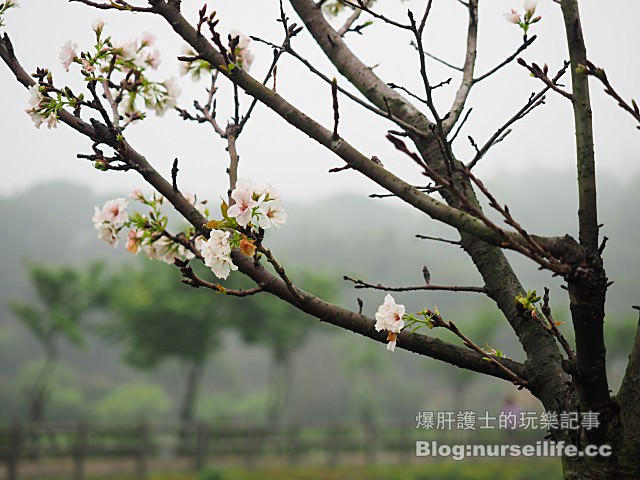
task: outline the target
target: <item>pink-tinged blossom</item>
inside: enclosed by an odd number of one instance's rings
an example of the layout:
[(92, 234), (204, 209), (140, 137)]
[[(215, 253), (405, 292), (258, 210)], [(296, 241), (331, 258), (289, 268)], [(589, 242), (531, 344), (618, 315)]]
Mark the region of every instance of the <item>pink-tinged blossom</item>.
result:
[(525, 0), (523, 5), (524, 7), (525, 13), (526, 13), (528, 17), (532, 17), (535, 12), (537, 5), (537, 0)]
[(78, 45), (70, 40), (61, 47), (61, 51), (59, 57), (63, 67), (68, 72), (70, 66), (74, 61), (77, 57), (76, 49), (78, 48)]
[(83, 71), (84, 70), (89, 73), (93, 72), (95, 70), (95, 66), (90, 63), (87, 59), (81, 59)]
[(237, 181), (236, 187), (232, 192), (231, 197), (235, 203), (228, 209), (227, 214), (231, 217), (235, 218), (240, 226), (245, 227), (250, 223), (251, 223), (253, 214), (259, 206), (259, 202), (254, 197), (254, 193), (256, 189), (252, 183), (244, 178)]
[(138, 201), (144, 200), (144, 197), (141, 190), (139, 189), (135, 189), (129, 194), (129, 198)]
[(143, 32), (141, 36), (141, 45), (142, 47), (154, 45), (157, 39), (157, 37), (153, 34), (149, 32)]
[(519, 14), (516, 10), (512, 9), (509, 13), (505, 13), (504, 16), (507, 21), (511, 23), (518, 24), (519, 24), (521, 20)]
[(144, 236), (144, 231), (140, 229), (140, 230), (131, 229), (128, 234), (127, 237), (128, 240), (126, 246), (126, 250), (133, 254), (137, 254), (140, 248), (142, 242), (143, 234)]
[(117, 224), (122, 224), (128, 220), (128, 215), (126, 209), (128, 203), (125, 199), (121, 198), (115, 198), (117, 199), (110, 200), (105, 203), (101, 211), (101, 217), (102, 221)]
[(226, 279), (232, 270), (237, 270), (237, 266), (234, 265), (230, 256), (231, 250), (231, 246), (229, 242), (230, 232), (218, 230), (212, 230), (208, 241), (201, 237), (196, 240), (196, 248), (201, 251), (203, 256), (205, 265), (211, 268), (212, 272), (219, 278)]

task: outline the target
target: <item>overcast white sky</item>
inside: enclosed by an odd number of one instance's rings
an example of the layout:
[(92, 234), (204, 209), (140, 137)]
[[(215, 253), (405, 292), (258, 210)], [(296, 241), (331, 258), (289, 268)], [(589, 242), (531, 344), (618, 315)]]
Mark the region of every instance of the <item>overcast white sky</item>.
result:
[[(1, 104), (0, 153), (3, 162), (0, 189), (2, 195), (18, 192), (32, 185), (55, 179), (73, 180), (101, 191), (127, 193), (131, 188), (144, 186), (136, 173), (98, 172), (89, 164), (75, 158), (76, 153), (90, 151), (89, 141), (65, 127), (36, 130), (25, 111), (28, 95), (2, 63), (0, 67)], [(65, 73), (58, 60), (60, 46), (71, 39), (87, 50), (92, 42), (91, 20), (101, 17), (107, 21), (107, 32), (121, 42), (148, 30), (157, 35), (163, 63), (154, 78), (179, 77), (177, 57), (182, 43), (161, 19), (149, 15), (99, 11), (64, 0), (20, 0), (21, 8), (8, 12), (6, 30), (12, 37), (18, 57), (30, 73), (38, 66), (51, 67), (56, 83), (80, 87), (78, 66)], [(379, 189), (353, 172), (328, 174), (327, 169), (341, 165), (341, 161), (262, 107), (258, 109), (238, 144), (241, 156), (240, 175), (262, 182), (269, 181), (291, 199), (347, 192), (370, 193)], [(129, 129), (127, 136), (133, 145), (167, 176), (174, 156), (181, 160), (180, 183), (182, 189), (215, 199), (226, 192), (224, 144), (205, 126), (185, 123), (170, 111), (163, 119), (153, 117)], [(513, 134), (484, 159), (477, 170), (488, 177), (540, 168), (564, 173), (574, 168), (572, 118), (569, 102), (551, 94), (546, 105), (518, 124)], [(637, 0), (583, 0), (582, 12), (589, 56), (597, 64), (605, 68), (611, 80), (625, 98), (640, 97), (637, 27), (640, 5)], [(530, 94), (542, 86), (515, 63), (476, 87), (468, 103), (475, 110), (455, 145), (461, 159), (473, 156), (465, 138), (471, 134), (480, 144), (524, 103)], [(599, 172), (630, 179), (639, 173), (640, 134), (632, 119), (603, 94), (599, 84), (592, 83)], [(348, 37), (353, 49), (387, 81), (398, 83), (420, 92), (416, 55), (406, 35), (378, 22), (365, 35)], [(391, 148), (383, 137), (390, 124), (341, 99), (341, 135), (368, 155), (378, 155), (386, 166), (410, 181), (425, 183), (411, 162)], [(511, 8), (522, 9), (520, 1), (485, 0), (481, 1), (478, 72), (484, 72), (516, 50), (521, 38), (518, 28), (506, 22), (501, 15)], [(222, 33), (234, 29), (278, 42), (281, 37), (277, 0), (210, 0), (206, 3), (218, 11)], [(278, 89), (288, 100), (330, 128), (332, 121), (330, 90), (292, 59), (285, 59), (279, 67)], [(455, 0), (435, 0), (428, 27), (427, 50), (453, 63), (461, 65), (464, 55), (465, 9)], [(538, 10), (544, 19), (531, 29), (539, 38), (523, 55), (529, 61), (548, 64), (553, 72), (567, 56), (559, 5), (550, 0), (540, 0)], [(336, 73), (304, 31), (293, 45), (332, 77)], [(404, 21), (407, 8), (422, 10), (425, 1), (379, 0), (378, 7), (390, 16)], [(203, 95), (205, 84), (181, 78), (182, 93), (179, 102), (184, 107)], [(268, 48), (252, 43), (256, 60), (250, 72), (261, 79), (272, 55)], [(457, 74), (432, 61), (430, 65), (433, 82), (453, 76), (457, 85)], [(229, 114), (228, 91), (221, 89), (219, 117), (223, 125)], [(183, 12), (193, 19), (202, 0), (183, 0)], [(439, 105), (447, 107), (456, 87), (443, 87)], [(285, 1), (289, 15), (297, 19)]]

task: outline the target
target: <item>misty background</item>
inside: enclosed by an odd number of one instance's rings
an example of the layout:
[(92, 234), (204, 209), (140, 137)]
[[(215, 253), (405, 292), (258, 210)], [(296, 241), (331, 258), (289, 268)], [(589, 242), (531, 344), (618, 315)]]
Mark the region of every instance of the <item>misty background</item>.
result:
[[(382, 193), (368, 180), (353, 172), (327, 173), (341, 162), (260, 106), (239, 141), (240, 176), (272, 184), (283, 193), (289, 217), (286, 227), (268, 236), (267, 243), (284, 265), (321, 274), (337, 289), (336, 303), (357, 310), (356, 296), (364, 299), (364, 312), (372, 317), (385, 293), (355, 290), (341, 278), (345, 274), (390, 285), (420, 284), (422, 265), (428, 265), (435, 283), (479, 286), (480, 278), (458, 247), (415, 239), (415, 233), (456, 238), (452, 229), (439, 225), (393, 199), (368, 199), (368, 193)], [(100, 243), (90, 221), (94, 206), (144, 186), (135, 173), (99, 172), (75, 155), (90, 150), (90, 143), (65, 127), (37, 131), (24, 111), (28, 95), (5, 67), (0, 67), (3, 111), (0, 132), (1, 153), (4, 167), (0, 181), (0, 221), (3, 247), (0, 253), (0, 422), (24, 415), (23, 384), (31, 364), (42, 358), (37, 344), (6, 308), (7, 300), (34, 298), (25, 271), (25, 261), (81, 267), (99, 258), (116, 270), (122, 262), (145, 262)], [(329, 326), (318, 326), (295, 355), (292, 392), (284, 414), (289, 420), (357, 419), (363, 398), (379, 395), (378, 419), (412, 421), (418, 410), (497, 409), (513, 389), (508, 383), (486, 377), (460, 374), (458, 369), (402, 351), (389, 354), (383, 346)], [(516, 125), (514, 132), (479, 163), (477, 173), (527, 230), (539, 234), (576, 234), (577, 210), (571, 110), (565, 99), (549, 94), (547, 103)], [(635, 321), (630, 305), (638, 302), (637, 269), (640, 226), (637, 222), (640, 136), (629, 118), (593, 83), (593, 94), (602, 232), (611, 239), (604, 255), (610, 278), (615, 281), (608, 294), (607, 333), (615, 344), (609, 350), (613, 386), (617, 385)], [(79, 88), (79, 74), (64, 72), (58, 61), (59, 47), (71, 38), (85, 50), (92, 45), (91, 20), (105, 18), (107, 33), (122, 42), (148, 30), (157, 35), (163, 63), (154, 78), (161, 79), (180, 75), (175, 59), (183, 45), (158, 17), (98, 11), (62, 0), (22, 1), (20, 9), (8, 13), (6, 31), (11, 35), (18, 57), (29, 72), (44, 66), (51, 68), (55, 81)], [(89, 334), (83, 349), (66, 344), (49, 416), (60, 419), (105, 415), (104, 400), (122, 385), (151, 385), (159, 419), (177, 415), (181, 373), (171, 361), (150, 372), (132, 368), (122, 363), (122, 348)], [(167, 178), (174, 158), (180, 158), (180, 189), (216, 203), (226, 190), (224, 143), (203, 126), (188, 125), (170, 111), (164, 118), (151, 117), (128, 130), (127, 139)], [(221, 348), (208, 362), (197, 415), (205, 419), (263, 419), (269, 353), (259, 346), (247, 345), (234, 332), (225, 332)], [(612, 82), (626, 99), (636, 94), (640, 67), (622, 46), (633, 43), (640, 4), (630, 1), (583, 3), (584, 28), (591, 59), (606, 70)], [(465, 137), (472, 135), (480, 145), (542, 85), (514, 63), (474, 88), (467, 105), (475, 108), (454, 146), (463, 161), (474, 155)], [(396, 294), (410, 312), (437, 305), (446, 319), (454, 319), (463, 330), (480, 332), (476, 343), (493, 347), (520, 361), (524, 357), (508, 327), (482, 328), (499, 319), (490, 301), (473, 294), (430, 293)], [(383, 78), (419, 92), (416, 56), (406, 36), (377, 21), (366, 35), (349, 37), (350, 46)], [(425, 183), (419, 171), (383, 139), (390, 123), (363, 112), (346, 99), (341, 99), (341, 135), (367, 155), (377, 155), (391, 171), (412, 182)], [(498, 1), (482, 4), (477, 72), (484, 73), (512, 53), (521, 44), (520, 31), (501, 16), (520, 2)], [(278, 70), (278, 89), (289, 101), (325, 125), (332, 125), (331, 91), (293, 59), (285, 58)], [(222, 32), (237, 30), (276, 42), (280, 39), (277, 1), (236, 0), (215, 2)], [(464, 57), (465, 10), (454, 0), (435, 2), (428, 26), (427, 49), (457, 65)], [(531, 29), (539, 38), (522, 56), (557, 71), (566, 55), (558, 4), (545, 0), (537, 8), (543, 19)], [(526, 288), (552, 287), (552, 307), (558, 320), (567, 320), (566, 296), (558, 281), (515, 255), (513, 260)], [(330, 76), (337, 74), (304, 31), (293, 46)], [(454, 77), (452, 85), (439, 90), (438, 105), (446, 109), (454, 94), (458, 74), (435, 62), (429, 62), (433, 80)], [(206, 84), (181, 78), (181, 107), (203, 97)], [(379, 1), (380, 11), (399, 19), (406, 8), (421, 9), (423, 2)], [(270, 49), (252, 42), (256, 60), (250, 72), (260, 78), (271, 60)], [(219, 91), (220, 123), (231, 113), (228, 84)], [(185, 14), (193, 20), (201, 1), (182, 1)], [(354, 357), (371, 359), (372, 368), (353, 369)], [(523, 406), (538, 406), (524, 393), (518, 398)], [(176, 296), (183, 289), (176, 271)]]

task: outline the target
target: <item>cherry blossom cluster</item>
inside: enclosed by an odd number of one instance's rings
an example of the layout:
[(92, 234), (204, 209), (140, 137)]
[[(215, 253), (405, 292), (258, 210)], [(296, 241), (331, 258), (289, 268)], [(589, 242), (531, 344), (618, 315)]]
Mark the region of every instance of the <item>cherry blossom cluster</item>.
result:
[[(153, 47), (157, 39), (153, 34), (146, 32), (138, 39), (116, 44), (110, 36), (104, 35), (105, 23), (101, 20), (95, 20), (92, 25), (96, 40), (92, 50), (79, 52), (77, 43), (68, 40), (61, 48), (59, 59), (67, 73), (73, 64), (78, 64), (86, 82), (94, 85), (101, 84), (112, 111), (117, 111), (117, 116), (123, 115), (129, 121), (123, 127), (136, 120), (144, 119), (145, 114), (140, 108), (143, 106), (161, 116), (168, 110), (176, 106), (180, 91), (174, 78), (159, 82), (150, 80), (147, 75), (148, 69), (155, 70), (160, 63), (160, 52)], [(84, 95), (75, 96), (68, 87), (60, 91), (52, 86), (51, 73), (46, 70), (39, 70), (37, 75), (41, 79), (38, 85), (30, 88), (29, 106), (26, 110), (38, 128), (44, 123), (50, 128), (57, 126), (59, 112), (66, 106), (70, 106), (77, 115), (82, 107), (98, 108), (95, 103), (84, 101)], [(119, 117), (113, 120), (118, 123)]]
[(233, 264), (231, 257), (232, 244), (237, 242), (232, 242), (234, 239), (229, 231), (217, 230), (212, 230), (208, 239), (202, 237), (196, 238), (196, 247), (201, 253), (204, 259), (205, 265), (211, 268), (212, 272), (219, 278), (224, 279), (228, 278), (231, 271), (237, 270), (237, 266)]
[(97, 233), (98, 238), (115, 248), (118, 244), (119, 240), (118, 235), (120, 231), (128, 221), (129, 217), (126, 209), (129, 203), (123, 198), (116, 198), (105, 203), (102, 208), (95, 207), (95, 211), (92, 220)]
[(264, 185), (257, 185), (246, 179), (239, 179), (237, 184), (231, 195), (234, 205), (229, 208), (227, 212), (228, 217), (234, 218), (238, 225), (242, 227), (249, 227), (253, 226), (261, 229), (278, 228), (285, 224), (287, 217), (282, 205), (282, 200), (277, 190), (273, 188), (270, 184)]
[[(195, 234), (192, 228), (180, 235), (184, 242), (177, 241), (177, 237), (170, 236), (167, 231), (168, 218), (160, 211), (165, 199), (160, 195), (154, 194), (148, 198), (144, 196), (140, 190), (135, 190), (130, 194), (129, 198), (150, 208), (146, 215), (136, 211), (129, 216), (126, 210), (129, 202), (122, 198), (111, 200), (105, 203), (102, 209), (96, 207), (93, 222), (99, 238), (115, 248), (118, 244), (120, 231), (128, 227), (126, 250), (133, 254), (137, 254), (140, 251), (144, 252), (148, 258), (162, 261), (169, 264), (173, 263), (176, 258), (185, 259), (192, 259), (195, 255), (184, 245), (189, 245), (189, 241)], [(197, 202), (194, 196), (189, 196), (188, 200), (202, 212), (208, 214), (206, 202)]]
[(44, 122), (49, 129), (57, 127), (58, 121), (58, 112), (62, 109), (65, 104), (71, 104), (71, 102), (65, 102), (61, 94), (58, 94), (57, 100), (44, 94), (46, 88), (37, 84), (29, 87), (30, 98), (29, 96), (28, 107), (24, 110), (31, 118), (38, 129)]
[(19, 7), (17, 0), (8, 0), (4, 2), (0, 2), (0, 27), (4, 26), (3, 19), (2, 17), (4, 13), (11, 8)]
[(504, 14), (505, 19), (509, 22), (517, 25), (522, 28), (525, 34), (527, 33), (530, 26), (531, 25), (541, 20), (541, 16), (534, 16), (537, 5), (537, 0), (525, 0), (523, 4), (524, 12), (523, 18), (519, 12), (513, 9), (508, 13)]
[(285, 224), (287, 215), (282, 206), (282, 200), (278, 191), (269, 184), (265, 185), (258, 185), (246, 179), (239, 179), (230, 196), (234, 203), (230, 207), (223, 201), (221, 208), (222, 220), (212, 220), (206, 226), (212, 229), (209, 240), (200, 239), (196, 241), (196, 246), (201, 252), (206, 264), (218, 278), (226, 279), (232, 270), (238, 269), (231, 260), (231, 250), (236, 247), (244, 254), (250, 256), (256, 255), (256, 241), (260, 241), (266, 229), (272, 228), (278, 228)]
[[(116, 89), (114, 101), (123, 107), (125, 115), (132, 119), (138, 119), (144, 116), (137, 105), (139, 99), (147, 108), (154, 110), (156, 114), (161, 116), (169, 109), (174, 107), (180, 91), (174, 78), (159, 82), (151, 81), (146, 74), (147, 69), (156, 70), (160, 63), (160, 51), (154, 47), (156, 40), (156, 36), (146, 31), (137, 39), (130, 39), (125, 42), (117, 43), (104, 33), (105, 22), (98, 18), (92, 25), (96, 40), (93, 50), (79, 53), (77, 44), (70, 41), (61, 48), (60, 59), (67, 72), (73, 63), (79, 64), (86, 81), (98, 81)], [(123, 76), (118, 84), (113, 77), (115, 71)]]

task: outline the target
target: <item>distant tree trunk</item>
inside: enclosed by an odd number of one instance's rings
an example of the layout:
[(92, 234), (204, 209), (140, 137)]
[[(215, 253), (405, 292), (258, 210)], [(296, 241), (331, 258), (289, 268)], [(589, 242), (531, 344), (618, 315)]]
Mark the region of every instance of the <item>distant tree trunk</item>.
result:
[(179, 417), (182, 424), (186, 424), (193, 421), (198, 393), (204, 369), (204, 362), (193, 362), (189, 367), (187, 374), (184, 393)]
[(281, 418), (290, 396), (292, 381), (292, 356), (289, 352), (272, 359), (269, 377), (267, 409), (267, 420), (271, 422), (276, 422)]
[(58, 356), (57, 349), (53, 346), (47, 347), (47, 353), (44, 364), (40, 370), (31, 388), (28, 388), (25, 393), (27, 397), (28, 407), (28, 419), (33, 424), (38, 424), (43, 422), (45, 418), (46, 407), (50, 397), (52, 385), (52, 379), (57, 363)]

